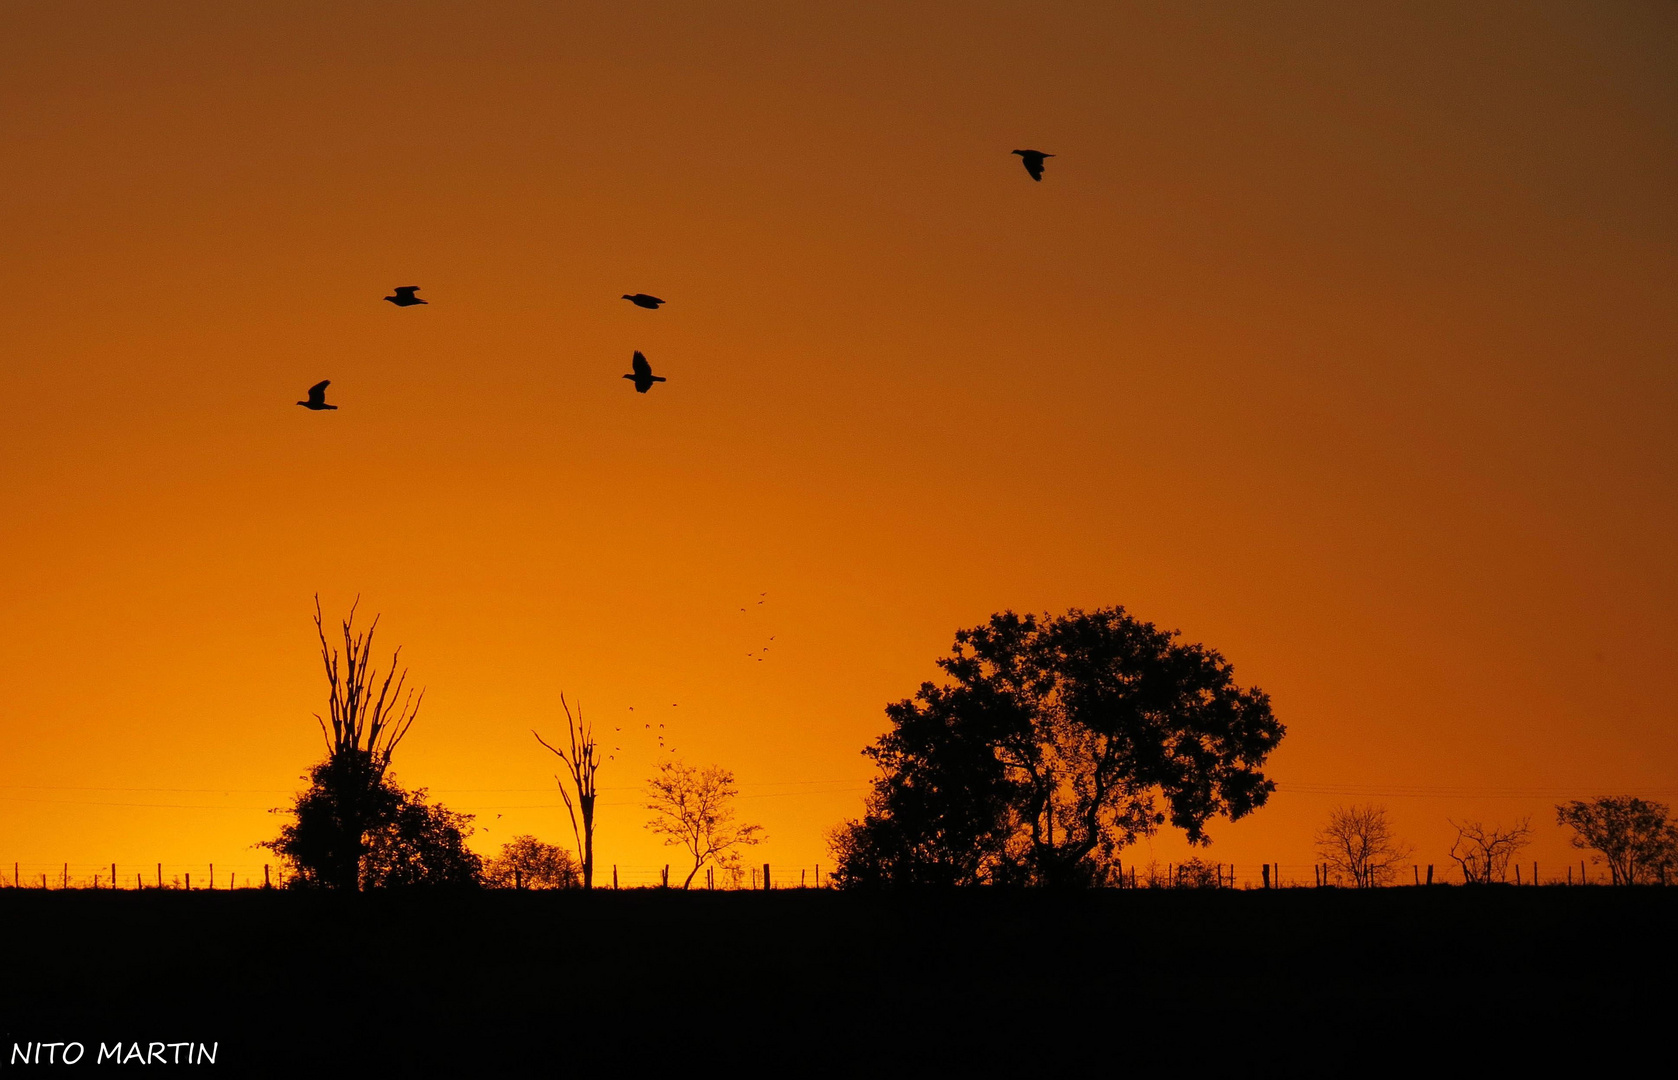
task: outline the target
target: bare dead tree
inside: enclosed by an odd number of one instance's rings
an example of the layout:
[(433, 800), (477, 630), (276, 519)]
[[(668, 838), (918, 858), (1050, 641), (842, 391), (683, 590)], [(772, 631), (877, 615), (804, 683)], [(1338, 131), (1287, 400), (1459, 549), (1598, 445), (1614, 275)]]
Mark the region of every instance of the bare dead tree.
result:
[[(541, 744), (557, 756), (566, 764), (575, 793), (575, 800), (564, 779), (555, 777), (569, 813), (582, 867), (584, 890), (591, 889), (594, 865), (593, 854), (594, 818), (597, 792), (596, 777), (600, 762), (592, 728), (583, 722), (580, 705), (574, 717), (562, 692), (561, 699), (568, 723), (569, 750), (559, 749), (548, 743), (532, 728), (532, 733)], [(577, 816), (580, 808), (582, 820), (580, 830)]]
[(1458, 834), (1449, 853), (1462, 870), (1466, 884), (1484, 884), (1506, 880), (1509, 863), (1531, 840), (1530, 816), (1521, 820), (1516, 826), (1506, 829), (1499, 825), (1487, 826), (1479, 822), (1458, 822), (1448, 819)]
[[(381, 780), (395, 750), (417, 716), (425, 691), (405, 687), (407, 668), (397, 672), (401, 649), (399, 645), (393, 654), (391, 667), (380, 684), (378, 672), (372, 666), (372, 646), (379, 619), (378, 615), (361, 635), (352, 631), (359, 596), (341, 625), (344, 648), (342, 669), (338, 650), (327, 642), (319, 597), (316, 593), (316, 625), (324, 668), (329, 682), (329, 720), (316, 713), (330, 758), (349, 753), (364, 755)], [(376, 683), (378, 687), (377, 698), (372, 693)]]
[(735, 824), (731, 802), (737, 793), (731, 770), (715, 765), (697, 768), (678, 761), (661, 763), (658, 773), (648, 781), (646, 808), (656, 815), (646, 826), (652, 832), (664, 835), (666, 845), (683, 845), (695, 861), (682, 885), (687, 890), (696, 874), (709, 861), (738, 875), (740, 856), (738, 848), (762, 843), (761, 826)]
[(1316, 844), (1318, 852), (1333, 872), (1350, 879), (1356, 887), (1365, 888), (1388, 884), (1396, 878), (1400, 865), (1410, 856), (1412, 849), (1394, 837), (1384, 806), (1369, 805), (1334, 808), (1327, 824), (1317, 835)]

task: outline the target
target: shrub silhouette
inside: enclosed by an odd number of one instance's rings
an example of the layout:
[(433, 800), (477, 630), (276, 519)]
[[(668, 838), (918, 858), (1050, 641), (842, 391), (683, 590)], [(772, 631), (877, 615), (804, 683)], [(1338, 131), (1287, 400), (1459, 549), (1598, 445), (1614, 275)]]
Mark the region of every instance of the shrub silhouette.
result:
[(486, 884), (499, 888), (514, 888), (539, 889), (580, 887), (581, 881), (578, 863), (570, 853), (561, 847), (543, 842), (530, 835), (520, 835), (505, 843), (500, 854), (484, 863), (483, 878)]

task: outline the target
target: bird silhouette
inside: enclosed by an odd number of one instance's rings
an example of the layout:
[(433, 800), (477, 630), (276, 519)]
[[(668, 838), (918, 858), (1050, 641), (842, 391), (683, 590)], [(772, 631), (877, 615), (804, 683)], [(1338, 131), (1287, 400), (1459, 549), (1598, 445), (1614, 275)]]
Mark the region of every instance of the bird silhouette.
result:
[(647, 393), (655, 382), (663, 382), (667, 379), (653, 375), (649, 364), (641, 352), (635, 350), (632, 360), (633, 374), (623, 374), (622, 378), (631, 380), (634, 384), (636, 391), (643, 394)]
[(323, 380), (308, 389), (307, 399), (295, 403), (313, 411), (336, 410), (337, 406), (328, 404), (324, 401), (326, 389), (330, 384), (330, 380)]
[(648, 294), (638, 293), (636, 294), (624, 294), (622, 298), (628, 300), (635, 305), (645, 309), (656, 310), (666, 301)]
[(1016, 150), (1011, 153), (1022, 157), (1024, 166), (1034, 181), (1041, 181), (1045, 165), (1045, 159), (1056, 155), (1033, 150)]
[(421, 288), (417, 286), (403, 286), (395, 288), (394, 295), (385, 297), (384, 299), (400, 307), (428, 304), (428, 301), (418, 299), (414, 294)]

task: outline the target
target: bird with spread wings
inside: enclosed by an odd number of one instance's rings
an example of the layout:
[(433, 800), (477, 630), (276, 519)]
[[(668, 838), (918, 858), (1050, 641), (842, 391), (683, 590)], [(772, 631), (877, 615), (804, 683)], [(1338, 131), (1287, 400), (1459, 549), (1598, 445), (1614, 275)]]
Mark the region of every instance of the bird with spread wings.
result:
[(650, 365), (644, 356), (640, 351), (635, 351), (632, 360), (632, 373), (621, 376), (632, 381), (637, 392), (644, 394), (648, 392), (654, 382), (666, 382), (665, 378), (653, 375)]

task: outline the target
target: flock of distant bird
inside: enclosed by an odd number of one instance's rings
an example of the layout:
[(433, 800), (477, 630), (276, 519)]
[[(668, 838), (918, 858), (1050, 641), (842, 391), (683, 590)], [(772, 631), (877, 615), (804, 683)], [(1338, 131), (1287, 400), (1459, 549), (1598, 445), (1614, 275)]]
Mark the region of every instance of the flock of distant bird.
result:
[[(649, 362), (640, 351), (634, 351), (631, 364), (632, 372), (621, 377), (631, 381), (638, 393), (646, 394), (654, 384), (668, 381), (663, 377), (654, 375)], [(337, 410), (338, 406), (326, 403), (325, 394), (332, 380), (323, 380), (309, 388), (306, 399), (295, 404), (313, 411)], [(1021, 157), (1024, 167), (1033, 180), (1040, 182), (1044, 172), (1046, 159), (1055, 155), (1033, 150), (1014, 150), (1013, 154)], [(418, 286), (402, 286), (394, 288), (394, 294), (383, 299), (399, 307), (426, 305), (428, 301), (417, 298)], [(666, 301), (643, 292), (621, 296), (637, 307), (656, 311)]]

